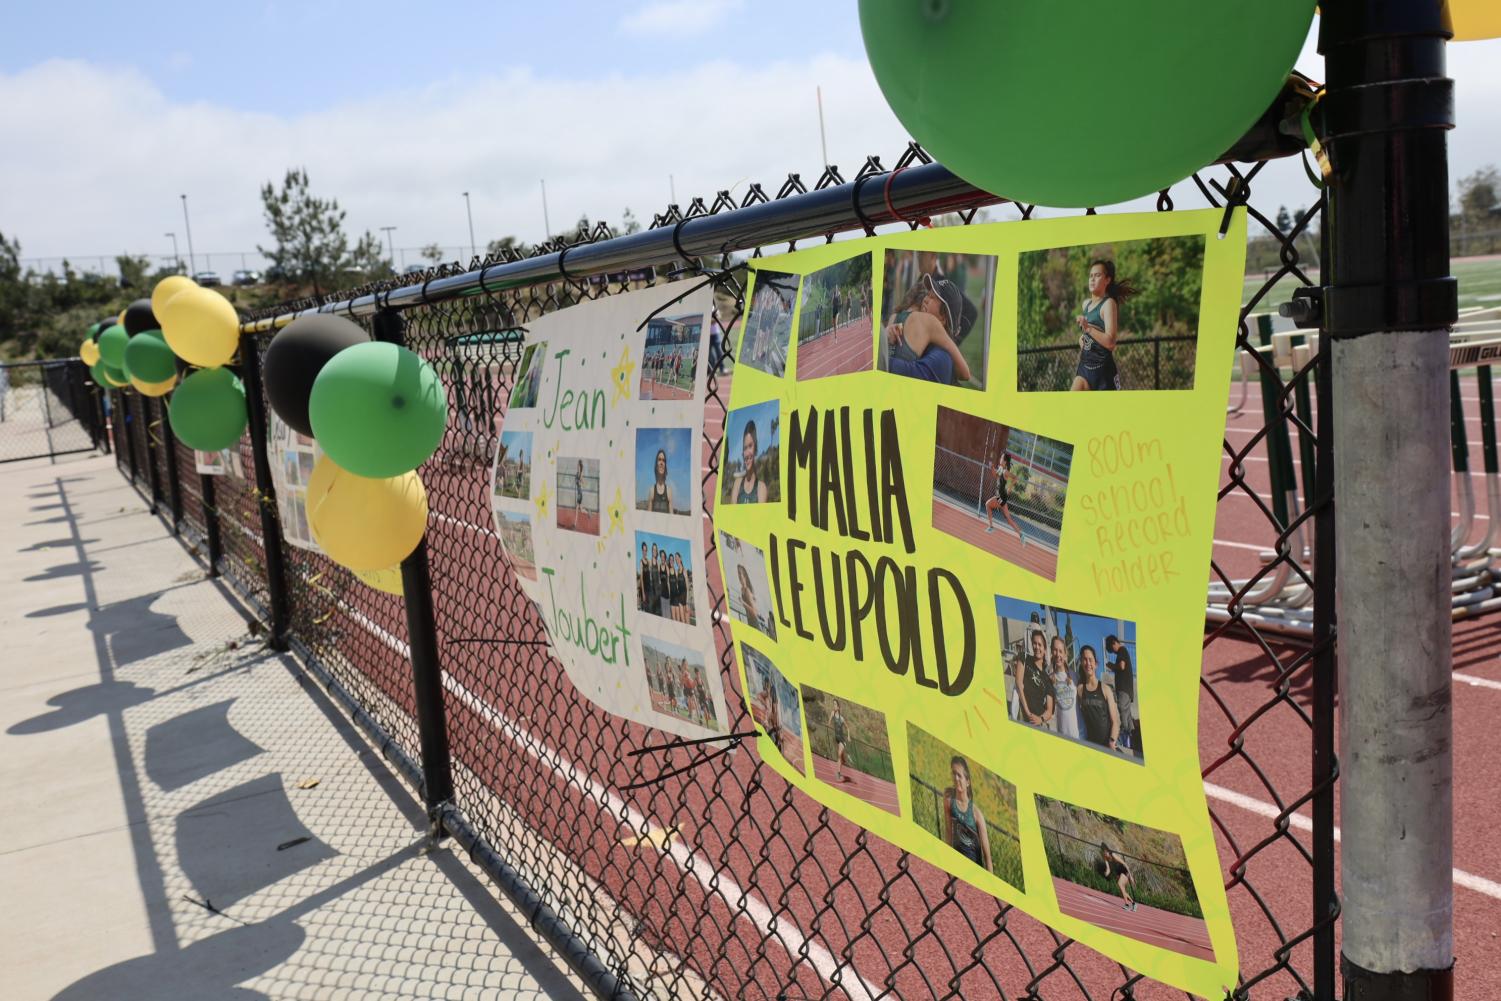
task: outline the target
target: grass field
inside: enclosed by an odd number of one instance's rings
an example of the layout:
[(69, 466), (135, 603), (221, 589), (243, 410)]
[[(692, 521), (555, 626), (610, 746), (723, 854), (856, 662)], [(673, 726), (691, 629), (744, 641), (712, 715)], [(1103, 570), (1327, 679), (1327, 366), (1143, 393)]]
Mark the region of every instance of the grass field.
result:
[[(1461, 309), (1501, 303), (1501, 257), (1455, 259), (1450, 270), (1459, 279), (1459, 305)], [(1256, 312), (1275, 312), (1278, 305), (1289, 300), (1292, 294), (1301, 284), (1295, 277), (1287, 276), (1278, 282), (1256, 308)], [(1265, 274), (1259, 272), (1247, 275), (1241, 301), (1248, 301), (1261, 287), (1265, 280)], [(1317, 281), (1319, 277), (1317, 271), (1309, 271), (1310, 279)]]

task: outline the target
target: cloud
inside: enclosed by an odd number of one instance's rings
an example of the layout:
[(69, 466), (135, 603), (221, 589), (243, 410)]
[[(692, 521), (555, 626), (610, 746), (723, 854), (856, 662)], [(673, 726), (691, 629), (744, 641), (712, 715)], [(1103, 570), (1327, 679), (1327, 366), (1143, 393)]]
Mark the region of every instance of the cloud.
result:
[[(267, 242), (258, 189), (295, 166), (308, 168), (315, 193), (340, 200), (351, 235), (394, 225), (397, 249), (439, 243), (450, 260), (469, 255), (463, 190), (471, 191), (477, 243), (512, 234), (528, 243), (544, 237), (539, 181), (545, 177), (553, 230), (569, 229), (581, 213), (615, 222), (627, 206), (644, 225), (668, 204), (670, 174), (681, 204), (728, 187), (738, 202), (755, 181), (773, 196), (792, 170), (810, 187), (822, 171), (815, 87), (822, 86), (830, 155), (849, 178), (871, 152), (889, 168), (905, 147), (908, 135), (889, 111), (863, 58), (830, 55), (793, 62), (742, 63), (708, 56), (694, 65), (690, 51), (683, 62), (589, 80), (519, 69), (383, 94), (301, 115), (271, 115), (170, 98), (136, 70), (80, 61), (51, 61), (0, 77), (0, 132), (7, 140), (0, 167), (0, 233), (20, 239), (24, 259), (68, 255), (87, 266), (112, 268), (115, 253), (170, 254), (169, 230), (187, 251), (179, 194), (188, 193), (197, 262), (227, 271), (255, 261), (254, 246)], [(1460, 125), (1450, 136), (1452, 178), (1499, 159), (1491, 138), (1501, 130), (1501, 75), (1493, 66), (1498, 43), (1475, 43), (1450, 49), (1450, 70), (1457, 82)], [(1270, 215), (1281, 203), (1293, 208), (1316, 200), (1295, 159), (1272, 164), (1255, 181), (1252, 201)], [(1180, 209), (1205, 204), (1190, 183), (1173, 189)], [(1011, 209), (995, 209), (992, 219), (1015, 218)]]
[(641, 8), (622, 17), (619, 25), (623, 31), (633, 34), (666, 34), (686, 36), (700, 34), (724, 23), (729, 16), (742, 8), (744, 0), (653, 0)]

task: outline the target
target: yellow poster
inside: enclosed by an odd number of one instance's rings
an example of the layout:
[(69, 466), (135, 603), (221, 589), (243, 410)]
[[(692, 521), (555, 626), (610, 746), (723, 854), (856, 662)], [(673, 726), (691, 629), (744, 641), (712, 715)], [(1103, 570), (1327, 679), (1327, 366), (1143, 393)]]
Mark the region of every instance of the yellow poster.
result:
[(1199, 769), (1197, 722), (1203, 618), (1230, 369), (1244, 267), (1245, 215), (1211, 211), (1092, 217), (938, 229), (839, 243), (753, 262), (731, 390), (716, 495), (715, 527), (734, 641), (761, 755), (798, 788), (846, 817), (1149, 977), (1212, 998), (1236, 983), (1237, 953)]

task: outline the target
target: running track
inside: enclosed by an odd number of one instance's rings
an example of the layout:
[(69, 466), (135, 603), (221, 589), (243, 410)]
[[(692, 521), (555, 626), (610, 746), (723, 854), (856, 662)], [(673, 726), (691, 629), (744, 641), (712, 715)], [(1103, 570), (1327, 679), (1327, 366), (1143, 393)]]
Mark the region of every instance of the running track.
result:
[[(524, 630), (506, 620), (533, 614), (501, 570), (482, 472), (449, 460), (423, 469), (441, 528), (431, 534), (455, 751), (485, 784), (522, 808), (539, 831), (596, 876), (663, 943), (695, 941), (694, 963), (751, 994), (781, 976), (811, 996), (822, 996), (836, 972), (850, 998), (874, 997), (890, 980), (899, 996), (922, 997), (935, 987), (921, 973), (924, 965), (947, 976), (951, 952), (934, 943), (974, 944), (968, 914), (993, 915), (987, 896), (962, 884), (954, 889), (955, 905), (944, 907), (946, 876), (918, 862), (899, 867), (897, 850), (875, 838), (857, 839), (857, 829), (785, 787), (744, 752), (729, 757), (719, 780), (708, 774), (624, 794), (617, 790), (653, 770), (621, 752), (657, 739), (655, 732), (607, 717), (576, 696), (564, 680), (540, 688), (536, 679), (557, 669), (532, 648), (488, 647), (454, 640)], [(1280, 701), (1276, 664), (1250, 639), (1221, 634), (1206, 645), (1203, 672), (1224, 709), (1206, 692), (1200, 703), (1200, 758), (1206, 767), (1237, 747), (1254, 758), (1259, 774), (1234, 752), (1206, 777), (1225, 873), (1245, 850), (1276, 833), (1269, 817), (1309, 785), (1309, 734), (1294, 707), (1307, 708), (1310, 692), (1306, 668), (1294, 673)], [(1501, 997), (1501, 966), (1492, 962), (1501, 914), (1501, 863), (1492, 834), (1501, 826), (1500, 777), (1490, 735), (1501, 704), (1500, 615), (1456, 624), (1455, 748), (1456, 756), (1456, 951), (1464, 972), (1455, 995), (1463, 1001)], [(1235, 884), (1229, 892), (1244, 969), (1261, 970), (1282, 942), (1268, 915), (1292, 935), (1308, 925), (1309, 869), (1292, 842), (1308, 843), (1306, 806), (1291, 817), (1289, 830), (1248, 862), (1243, 876), (1262, 898)], [(384, 636), (391, 655), (377, 658), (363, 642), (361, 669), (410, 713), (400, 602), (351, 586), (345, 596), (363, 608), (340, 618), (343, 631)], [(1252, 500), (1235, 491), (1218, 505), (1215, 557), (1228, 574), (1247, 576), (1276, 536)], [(819, 918), (831, 911), (857, 916), (884, 906), (917, 937), (920, 917), (936, 906), (932, 936), (914, 946), (911, 963), (899, 955), (909, 941), (887, 920), (864, 932)], [(1003, 941), (982, 950), (991, 974), (1010, 988), (1034, 976)], [(1075, 945), (1068, 950), (1069, 964), (1090, 987), (1120, 982), (1112, 964)], [(644, 826), (678, 827), (682, 834), (665, 853), (628, 848), (622, 840)], [(1035, 961), (1057, 947), (1036, 923), (1013, 919), (1009, 931)], [(1251, 997), (1279, 1001), (1297, 991), (1291, 976), (1278, 973), (1257, 986)], [(1268, 487), (1263, 447), (1242, 462), (1248, 486), (1265, 497)], [(1261, 419), (1248, 413), (1230, 420), (1227, 438), (1237, 449), (1250, 440)], [(966, 997), (993, 996), (989, 975), (960, 982)], [(1271, 640), (1271, 652), (1289, 667), (1300, 650)], [(1064, 988), (1068, 974), (1059, 971), (1043, 982), (1044, 997)], [(858, 851), (868, 857), (835, 880), (837, 864)], [(1144, 983), (1135, 990), (1139, 999), (1174, 996)], [(1472, 381), (1464, 404), (1473, 421), (1479, 410)], [(1293, 951), (1294, 966), (1308, 971), (1307, 944)], [(737, 700), (738, 670), (726, 675), (727, 697)], [(1244, 723), (1270, 701), (1271, 706), (1237, 734), (1232, 723)], [(706, 431), (715, 436), (716, 408), (709, 408)], [(744, 725), (743, 710), (732, 706), (732, 726)], [(707, 914), (708, 925), (696, 925), (684, 915)], [(766, 794), (725, 795), (764, 785)], [(1472, 434), (1471, 452), (1478, 466), (1479, 445)], [(527, 808), (546, 802), (547, 815)]]
[(935, 495), (933, 501), (933, 527), (962, 541), (1051, 581), (1055, 579), (1058, 557), (1056, 552), (1033, 541), (1024, 545), (997, 511), (995, 531), (987, 533), (984, 519), (963, 510), (952, 503)]
[(848, 766), (844, 768), (842, 781), (836, 777), (837, 763), (814, 753), (812, 757), (815, 777), (824, 783), (892, 814), (898, 814), (898, 793), (894, 783), (881, 780)]
[(820, 338), (798, 343), (796, 363), (796, 377), (799, 381), (872, 370), (875, 330), (870, 316), (847, 323)]
[(1142, 905), (1135, 911), (1126, 911), (1121, 898), (1054, 877), (1052, 881), (1061, 913), (1083, 920), (1129, 938), (1212, 962), (1214, 955), (1206, 924), (1203, 920)]

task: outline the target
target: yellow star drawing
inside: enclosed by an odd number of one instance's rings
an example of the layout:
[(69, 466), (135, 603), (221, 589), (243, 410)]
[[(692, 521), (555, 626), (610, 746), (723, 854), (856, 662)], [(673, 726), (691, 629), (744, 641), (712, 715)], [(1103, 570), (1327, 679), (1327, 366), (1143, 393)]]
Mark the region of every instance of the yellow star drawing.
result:
[(544, 520), (548, 517), (548, 512), (550, 496), (548, 486), (544, 483), (536, 501), (539, 518)]
[(608, 534), (613, 534), (617, 532), (624, 534), (625, 528), (623, 520), (625, 512), (625, 508), (620, 487), (617, 485), (613, 502), (608, 509), (610, 520), (610, 528)]
[(619, 363), (610, 371), (615, 385), (614, 402), (629, 400), (631, 393), (631, 377), (635, 367), (635, 362), (631, 355), (629, 342), (623, 346), (622, 354)]

